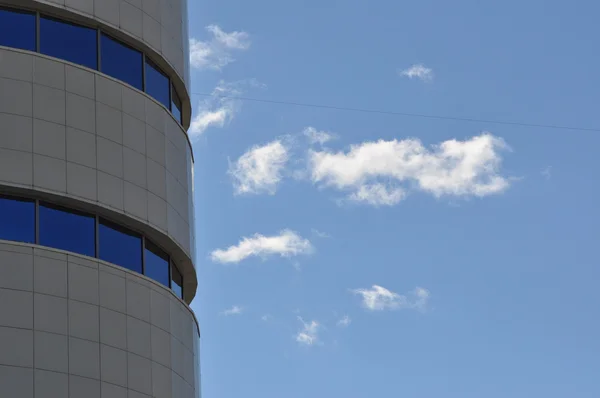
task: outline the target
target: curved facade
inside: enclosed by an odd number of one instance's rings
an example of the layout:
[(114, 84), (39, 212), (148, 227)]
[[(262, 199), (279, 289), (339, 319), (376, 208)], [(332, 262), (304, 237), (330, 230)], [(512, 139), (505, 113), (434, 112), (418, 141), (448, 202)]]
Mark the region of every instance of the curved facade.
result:
[(199, 397), (199, 326), (189, 306), (196, 292), (193, 186), (193, 154), (187, 134), (191, 116), (187, 46), (186, 0), (0, 0), (0, 392), (12, 397)]

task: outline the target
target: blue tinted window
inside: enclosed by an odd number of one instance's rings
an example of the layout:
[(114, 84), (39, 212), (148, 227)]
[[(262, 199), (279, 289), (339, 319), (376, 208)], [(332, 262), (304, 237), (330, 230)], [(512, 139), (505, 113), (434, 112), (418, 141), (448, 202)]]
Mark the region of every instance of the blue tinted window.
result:
[(169, 267), (169, 259), (166, 253), (165, 253), (149, 241), (146, 239), (145, 262), (144, 271), (145, 275), (168, 287), (170, 278)]
[(45, 204), (40, 204), (39, 211), (39, 244), (41, 245), (73, 252), (93, 257), (95, 256), (95, 217), (70, 211), (57, 207)]
[(143, 76), (142, 72), (143, 62), (143, 58), (142, 53), (131, 48), (115, 40), (102, 33), (101, 42), (101, 71), (115, 78), (125, 82), (140, 90), (143, 89)]
[(173, 105), (172, 109), (172, 113), (175, 119), (181, 124), (182, 124), (182, 117), (180, 109)]
[(172, 282), (171, 287), (172, 289), (179, 298), (183, 299), (183, 279), (181, 274), (177, 268), (177, 267), (173, 266), (172, 269)]
[(33, 51), (36, 51), (36, 19), (35, 14), (22, 12), (17, 12), (5, 9), (0, 9), (0, 45), (15, 48)]
[(119, 265), (135, 272), (142, 273), (142, 241), (141, 237), (129, 231), (124, 228), (101, 219), (99, 227), (99, 258), (106, 261)]
[(29, 243), (35, 243), (35, 203), (31, 201), (13, 199), (4, 197), (0, 197), (0, 239)]
[(145, 77), (146, 81), (145, 92), (160, 102), (168, 109), (170, 104), (170, 83), (168, 77), (161, 72), (153, 63), (148, 60), (147, 59), (145, 69)]
[(98, 68), (97, 53), (97, 30), (48, 18), (42, 17), (40, 20), (40, 52), (44, 54), (65, 60), (94, 69)]
[(172, 88), (172, 92), (171, 99), (172, 97), (171, 106), (171, 111), (176, 120), (181, 124), (182, 124), (182, 112), (181, 114), (182, 105), (181, 101), (174, 88), (173, 86)]

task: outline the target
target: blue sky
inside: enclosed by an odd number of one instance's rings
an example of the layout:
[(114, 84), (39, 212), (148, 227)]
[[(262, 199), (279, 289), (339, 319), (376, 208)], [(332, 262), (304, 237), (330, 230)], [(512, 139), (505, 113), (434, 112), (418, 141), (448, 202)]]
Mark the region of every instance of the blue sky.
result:
[(195, 168), (198, 293), (193, 306), (201, 323), (202, 396), (222, 398), (245, 396), (266, 398), (325, 397), (493, 398), (599, 396), (600, 271), (597, 251), (600, 189), (598, 183), (600, 132), (420, 118), (236, 100), (225, 96), (468, 118), (599, 128), (600, 78), (598, 3), (581, 0), (575, 5), (560, 1), (345, 1), (205, 0), (189, 2), (193, 92), (210, 95), (193, 95), (195, 118), (191, 131), (196, 161)]

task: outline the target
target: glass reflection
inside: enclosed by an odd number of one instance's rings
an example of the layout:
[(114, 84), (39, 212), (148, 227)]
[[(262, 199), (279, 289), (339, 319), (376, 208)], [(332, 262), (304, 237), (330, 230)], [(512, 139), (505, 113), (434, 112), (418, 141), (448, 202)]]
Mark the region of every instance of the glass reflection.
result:
[[(182, 125), (182, 103), (167, 75), (149, 59), (144, 66), (144, 57), (143, 53), (96, 29), (46, 16), (39, 16), (39, 44), (37, 40), (37, 17), (35, 13), (0, 6), (0, 46), (36, 51), (44, 54), (103, 72), (140, 90), (144, 90), (170, 110), (177, 121)], [(185, 79), (189, 83), (189, 71), (185, 71)], [(100, 50), (98, 44), (100, 38)]]
[(0, 239), (28, 243), (35, 243), (35, 201), (16, 199), (0, 196)]
[(172, 88), (172, 92), (171, 101), (172, 99), (171, 107), (171, 111), (175, 119), (181, 124), (182, 124), (182, 104), (180, 99), (176, 92), (175, 88), (173, 86)]
[(99, 227), (99, 258), (108, 262), (119, 265), (135, 272), (142, 273), (142, 237), (118, 225), (112, 223), (106, 220), (101, 219)]
[(147, 239), (146, 242), (144, 274), (154, 280), (168, 287), (169, 287), (169, 258), (167, 254)]
[[(97, 225), (96, 216), (44, 202), (37, 204), (35, 200), (4, 195), (0, 195), (0, 240), (36, 244), (36, 225), (39, 230), (38, 245), (59, 249), (92, 257), (96, 257), (138, 273), (142, 273), (168, 288), (170, 287), (179, 298), (183, 299), (183, 277), (179, 270), (170, 260), (169, 255), (150, 240), (145, 240), (145, 250), (143, 250), (143, 237), (119, 225), (103, 219)], [(96, 227), (98, 227), (98, 239), (96, 239)], [(36, 223), (36, 213), (39, 218)]]
[(56, 248), (92, 257), (95, 257), (95, 217), (93, 216), (65, 209), (49, 204), (40, 204), (39, 209), (39, 244), (45, 246)]
[(59, 21), (53, 18), (41, 17), (40, 22), (40, 52), (44, 54), (65, 60), (94, 69), (98, 69), (97, 50), (97, 30), (65, 22)]
[(170, 104), (170, 85), (169, 78), (164, 74), (150, 61), (146, 59), (145, 74), (145, 92), (160, 102), (168, 109)]
[(105, 34), (101, 34), (101, 50), (102, 54), (101, 61), (101, 71), (115, 78), (125, 82), (138, 89), (143, 91), (143, 57), (142, 53), (112, 38)]
[(0, 45), (15, 48), (32, 51), (36, 51), (36, 18), (35, 14), (31, 13), (0, 8)]
[(177, 297), (183, 299), (183, 279), (181, 274), (178, 269), (175, 265), (172, 265), (171, 270), (172, 274), (172, 278), (171, 289), (173, 290)]

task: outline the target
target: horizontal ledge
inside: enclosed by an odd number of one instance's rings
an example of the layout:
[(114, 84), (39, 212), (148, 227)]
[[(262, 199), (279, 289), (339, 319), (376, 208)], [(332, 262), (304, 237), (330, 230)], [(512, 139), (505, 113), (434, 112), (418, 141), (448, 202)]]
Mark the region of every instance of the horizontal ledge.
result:
[[(38, 52), (14, 48), (0, 45), (0, 50), (9, 51), (26, 55), (34, 56), (56, 62), (59, 62), (69, 66), (75, 68), (89, 72), (111, 81), (136, 92), (138, 94), (152, 101), (162, 108), (175, 123), (186, 139), (192, 157), (192, 161), (195, 162), (193, 147), (189, 135), (168, 109), (160, 102), (145, 92), (130, 85), (125, 82), (108, 75), (98, 70), (89, 68), (85, 66), (71, 62), (67, 60), (46, 55)], [(16, 79), (11, 79), (13, 80), (26, 82), (46, 87), (51, 87), (45, 85), (26, 80)], [(71, 94), (80, 96), (76, 92)]]
[[(0, 193), (32, 199), (47, 200), (53, 204), (100, 216), (130, 229), (147, 237), (168, 253), (182, 275), (184, 283), (183, 289), (184, 295), (183, 301), (187, 303), (192, 302), (197, 290), (197, 274), (192, 260), (178, 242), (165, 233), (169, 231), (161, 231), (149, 223), (138, 219), (130, 215), (99, 203), (65, 193), (59, 193), (41, 188), (18, 185), (0, 181)], [(81, 256), (86, 259), (94, 257)], [(65, 252), (75, 255), (77, 253)]]
[[(32, 249), (32, 255), (34, 255), (34, 249), (38, 249), (55, 253), (66, 256), (68, 261), (69, 256), (79, 258), (88, 262), (94, 262), (121, 272), (123, 272), (127, 275), (133, 276), (142, 280), (147, 283), (152, 284), (152, 288), (158, 289), (169, 294), (183, 305), (193, 318), (199, 334), (200, 336), (200, 327), (196, 315), (187, 303), (175, 295), (173, 291), (169, 289), (150, 278), (142, 274), (132, 271), (128, 269), (95, 257), (91, 257), (72, 252), (41, 245), (5, 240), (0, 239), (0, 244), (7, 246), (13, 246), (21, 248)], [(24, 254), (22, 251), (16, 251), (14, 252)], [(85, 267), (88, 265), (76, 263)], [(46, 257), (42, 255), (41, 257)]]

